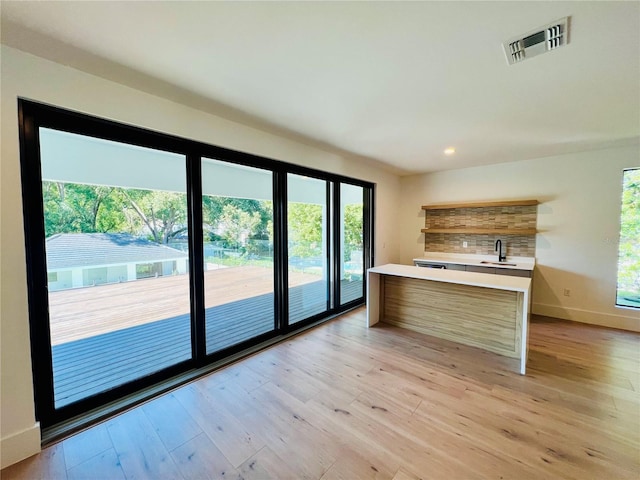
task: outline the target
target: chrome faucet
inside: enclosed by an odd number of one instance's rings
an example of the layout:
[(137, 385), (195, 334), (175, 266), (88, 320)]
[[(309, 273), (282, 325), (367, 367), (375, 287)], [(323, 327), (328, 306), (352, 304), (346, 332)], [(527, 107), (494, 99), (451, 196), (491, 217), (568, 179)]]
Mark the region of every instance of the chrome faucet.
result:
[(498, 261), (501, 262), (506, 261), (506, 255), (503, 256), (502, 253), (502, 242), (499, 238), (496, 242), (494, 251), (497, 251), (498, 253)]

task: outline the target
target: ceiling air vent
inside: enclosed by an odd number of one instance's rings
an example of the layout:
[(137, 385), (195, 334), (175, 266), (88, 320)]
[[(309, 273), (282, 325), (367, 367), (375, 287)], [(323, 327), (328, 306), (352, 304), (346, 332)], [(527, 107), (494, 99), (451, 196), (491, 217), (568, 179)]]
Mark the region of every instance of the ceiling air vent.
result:
[(517, 37), (511, 39), (503, 44), (506, 57), (508, 64), (514, 64), (543, 53), (545, 53), (563, 46), (569, 42), (568, 30), (569, 22), (569, 17), (565, 17), (561, 19)]

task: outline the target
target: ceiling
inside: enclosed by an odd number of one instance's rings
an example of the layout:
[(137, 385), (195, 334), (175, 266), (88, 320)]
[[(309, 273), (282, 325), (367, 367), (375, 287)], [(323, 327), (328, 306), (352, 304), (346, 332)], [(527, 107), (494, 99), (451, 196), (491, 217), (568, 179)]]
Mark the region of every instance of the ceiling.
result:
[[(333, 151), (383, 162), (392, 172), (407, 174), (498, 163), (636, 143), (640, 134), (640, 2), (517, 2), (72, 2), (2, 1), (2, 43), (240, 122)], [(501, 43), (565, 16), (571, 16), (570, 43), (565, 47), (509, 67)], [(458, 150), (448, 157), (442, 151), (451, 145)]]

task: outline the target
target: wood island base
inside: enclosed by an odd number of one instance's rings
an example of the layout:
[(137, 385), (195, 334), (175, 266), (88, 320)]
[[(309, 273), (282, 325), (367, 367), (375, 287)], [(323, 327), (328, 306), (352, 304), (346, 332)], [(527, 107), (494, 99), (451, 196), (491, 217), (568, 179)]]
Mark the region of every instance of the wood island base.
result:
[(367, 319), (369, 327), (380, 321), (443, 339), (479, 348), (508, 357), (520, 359), (520, 373), (525, 375), (526, 367), (530, 282), (529, 278), (501, 277), (489, 274), (427, 269), (403, 265), (386, 265), (368, 270)]

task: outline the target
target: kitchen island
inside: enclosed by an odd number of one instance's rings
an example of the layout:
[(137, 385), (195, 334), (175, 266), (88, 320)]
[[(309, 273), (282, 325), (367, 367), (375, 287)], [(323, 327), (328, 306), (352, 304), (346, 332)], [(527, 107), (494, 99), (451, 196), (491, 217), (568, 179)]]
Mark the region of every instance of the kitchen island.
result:
[(529, 278), (496, 275), (463, 271), (422, 268), (408, 265), (387, 264), (369, 269), (367, 287), (367, 326), (371, 327), (380, 321), (429, 335), (479, 348), (520, 360), (520, 373), (524, 375), (526, 370), (527, 344), (531, 282)]

